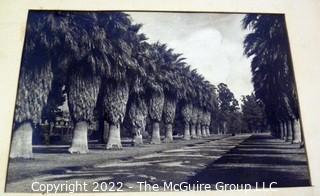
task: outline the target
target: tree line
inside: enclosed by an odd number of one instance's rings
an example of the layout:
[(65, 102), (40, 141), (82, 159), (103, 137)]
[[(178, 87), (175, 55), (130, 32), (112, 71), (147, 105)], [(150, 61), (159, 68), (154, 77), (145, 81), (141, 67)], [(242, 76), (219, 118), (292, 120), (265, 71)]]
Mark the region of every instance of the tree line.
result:
[(243, 20), (243, 28), (250, 30), (244, 41), (245, 55), (252, 58), (251, 64), (252, 80), (254, 87), (255, 95), (258, 101), (263, 103), (265, 107), (265, 111), (268, 122), (270, 124), (273, 135), (282, 139), (295, 143), (301, 143), (303, 139), (302, 134), (300, 120), (300, 115), (297, 92), (294, 79), (293, 67), (291, 58), (288, 38), (284, 15), (278, 14), (247, 14)]
[[(255, 94), (243, 96), (241, 110), (238, 102), (226, 84), (221, 83), (216, 87), (185, 62), (185, 57), (162, 42), (148, 43), (146, 35), (140, 32), (142, 25), (133, 23), (129, 15), (121, 12), (84, 12), (30, 11), (28, 19), (17, 94), (10, 157), (15, 157), (32, 158), (32, 134), (35, 125), (39, 124), (41, 120), (54, 118), (53, 109), (67, 100), (71, 119), (74, 126), (72, 142), (69, 153), (88, 153), (88, 127), (93, 121), (106, 122), (109, 126), (106, 142), (106, 149), (122, 149), (120, 128), (125, 121), (130, 128), (130, 132), (136, 145), (143, 143), (142, 135), (146, 131), (147, 121), (150, 126), (151, 144), (161, 144), (160, 128), (164, 128), (165, 137), (163, 142), (172, 142), (175, 123), (179, 120), (183, 125), (183, 140), (208, 136), (214, 131), (218, 133), (237, 133), (248, 128), (250, 131), (266, 129), (264, 109), (268, 120), (275, 128), (275, 124), (269, 110), (270, 104), (263, 99), (255, 83)], [(244, 27), (250, 26), (248, 19), (244, 19)], [(251, 50), (247, 49), (245, 53), (249, 56)], [(254, 72), (253, 81), (258, 77)], [(245, 41), (246, 49), (250, 45)], [(66, 98), (61, 95), (66, 94)]]

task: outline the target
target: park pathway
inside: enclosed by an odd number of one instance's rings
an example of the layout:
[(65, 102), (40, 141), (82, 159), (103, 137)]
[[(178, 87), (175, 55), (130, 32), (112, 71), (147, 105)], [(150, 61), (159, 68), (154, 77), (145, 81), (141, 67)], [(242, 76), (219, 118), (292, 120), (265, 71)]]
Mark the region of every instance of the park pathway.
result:
[[(6, 191), (11, 192), (32, 192), (31, 187), (32, 182), (36, 182), (54, 184), (73, 183), (77, 182), (80, 183), (87, 182), (90, 186), (94, 182), (123, 182), (123, 191), (140, 191), (137, 181), (145, 181), (152, 184), (161, 184), (165, 181), (170, 181), (174, 183), (179, 183), (187, 180), (207, 167), (211, 163), (251, 136), (249, 135), (225, 136), (213, 136), (209, 138), (204, 138), (199, 140), (183, 141), (177, 141), (183, 144), (170, 144), (177, 146), (173, 148), (150, 152), (143, 153), (138, 156), (124, 156), (89, 166), (75, 167), (66, 167), (44, 172), (40, 175), (18, 180), (13, 180), (7, 184)], [(95, 154), (99, 157), (102, 154)], [(87, 189), (92, 190), (92, 186)]]
[(271, 182), (275, 182), (278, 184), (273, 184), (273, 187), (293, 187), (310, 186), (310, 179), (308, 171), (307, 159), (305, 149), (300, 147), (298, 144), (292, 144), (265, 134), (260, 134), (258, 135), (254, 135), (227, 153), (221, 158), (211, 164), (205, 169), (189, 180), (189, 183), (204, 183), (215, 184), (222, 181), (225, 184), (250, 184), (255, 186), (257, 181), (260, 188), (263, 186), (263, 181), (268, 187)]

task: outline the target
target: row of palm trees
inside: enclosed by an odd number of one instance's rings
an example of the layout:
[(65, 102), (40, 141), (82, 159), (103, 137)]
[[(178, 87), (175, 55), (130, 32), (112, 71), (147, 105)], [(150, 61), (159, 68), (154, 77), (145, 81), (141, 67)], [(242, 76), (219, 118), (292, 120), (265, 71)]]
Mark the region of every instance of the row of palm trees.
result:
[(250, 29), (251, 33), (247, 35), (244, 41), (245, 55), (252, 58), (251, 66), (252, 76), (253, 74), (252, 80), (256, 97), (265, 105), (265, 109), (269, 124), (272, 126), (273, 134), (278, 137), (294, 143), (298, 143), (302, 142), (300, 119), (296, 86), (295, 88), (293, 69), (290, 53), (289, 44), (284, 15), (247, 14), (243, 20), (243, 28)]
[(43, 109), (46, 105), (50, 94), (58, 94), (62, 89), (51, 88), (56, 81), (66, 89), (68, 106), (71, 118), (74, 123), (74, 130), (72, 142), (69, 152), (74, 153), (88, 153), (87, 133), (89, 124), (94, 121), (95, 116), (99, 116), (109, 124), (109, 128), (106, 149), (121, 149), (120, 127), (126, 116), (132, 129), (135, 144), (142, 144), (142, 134), (145, 130), (147, 117), (151, 119), (152, 127), (151, 144), (160, 144), (160, 123), (164, 123), (165, 131), (165, 137), (164, 142), (173, 142), (172, 132), (175, 121), (175, 116), (178, 112), (182, 116), (184, 125), (184, 139), (196, 138), (210, 135), (209, 129), (212, 113), (217, 111), (217, 100), (214, 86), (195, 70), (190, 69), (181, 54), (177, 54), (165, 44), (159, 43), (148, 43), (145, 35), (139, 32), (142, 25), (133, 23), (127, 14), (120, 12), (44, 12), (31, 11), (29, 15), (21, 67), (13, 127), (14, 127), (10, 157), (32, 158), (32, 137), (33, 127), (39, 123)]

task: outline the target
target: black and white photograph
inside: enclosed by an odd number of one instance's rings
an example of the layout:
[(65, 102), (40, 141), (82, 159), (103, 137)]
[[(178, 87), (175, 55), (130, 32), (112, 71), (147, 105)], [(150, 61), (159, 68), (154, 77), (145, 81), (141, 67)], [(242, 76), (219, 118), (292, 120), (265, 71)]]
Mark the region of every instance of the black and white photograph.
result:
[(57, 193), (146, 192), (264, 190), (293, 187), (307, 187), (311, 186), (303, 125), (289, 40), (285, 14), (272, 13), (134, 11), (105, 11), (39, 10), (28, 10), (21, 61), (12, 122), (11, 139), (5, 189), (6, 193)]

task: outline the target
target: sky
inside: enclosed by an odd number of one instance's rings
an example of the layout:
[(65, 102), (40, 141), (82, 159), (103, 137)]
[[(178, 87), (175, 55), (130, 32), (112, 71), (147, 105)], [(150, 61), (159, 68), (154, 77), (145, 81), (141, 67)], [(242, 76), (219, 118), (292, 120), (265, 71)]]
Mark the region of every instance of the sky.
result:
[(141, 23), (143, 26), (140, 31), (146, 34), (150, 43), (158, 41), (165, 43), (177, 53), (183, 53), (183, 57), (187, 58), (185, 61), (189, 64), (213, 84), (217, 85), (222, 82), (226, 83), (237, 99), (240, 99), (241, 95), (245, 95), (250, 94), (253, 90), (253, 86), (251, 82), (250, 60), (243, 55), (243, 40), (248, 31), (242, 29), (241, 25), (241, 21), (244, 16), (243, 14), (224, 14), (202, 13), (183, 13), (149, 12), (128, 12), (134, 23)]

